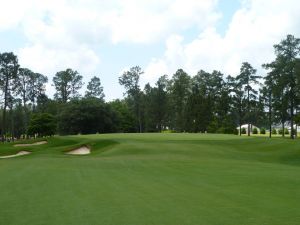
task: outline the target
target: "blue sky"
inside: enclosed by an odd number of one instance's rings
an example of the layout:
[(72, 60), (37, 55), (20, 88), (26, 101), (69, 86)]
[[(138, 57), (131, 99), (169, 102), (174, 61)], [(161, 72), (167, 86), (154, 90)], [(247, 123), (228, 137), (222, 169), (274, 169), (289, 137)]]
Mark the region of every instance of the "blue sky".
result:
[(209, 72), (215, 69), (220, 70), (226, 74), (236, 75), (242, 62), (247, 60), (256, 67), (260, 73), (264, 73), (260, 65), (273, 59), (273, 44), (277, 43), (289, 33), (299, 36), (300, 7), (298, 1), (294, 0), (160, 0), (59, 0), (30, 0), (26, 1), (16, 0), (6, 1), (0, 0), (2, 11), (0, 15), (0, 52), (13, 51), (18, 55), (21, 66), (48, 76), (50, 81), (47, 87), (47, 93), (51, 96), (54, 92), (51, 82), (53, 76), (56, 72), (70, 67), (78, 71), (84, 78), (86, 84), (92, 76), (99, 76), (103, 84), (106, 100), (110, 100), (122, 97), (123, 89), (118, 83), (118, 78), (124, 70), (137, 65), (141, 66), (145, 73), (141, 78), (141, 86), (148, 82), (154, 84), (159, 76), (168, 74), (170, 78), (178, 68), (182, 68), (194, 76), (198, 70), (203, 69)]

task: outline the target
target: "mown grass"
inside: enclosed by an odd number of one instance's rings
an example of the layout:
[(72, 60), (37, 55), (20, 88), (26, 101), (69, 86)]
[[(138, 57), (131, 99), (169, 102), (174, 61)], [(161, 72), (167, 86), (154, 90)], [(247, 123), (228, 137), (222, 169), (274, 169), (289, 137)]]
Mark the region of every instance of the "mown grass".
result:
[[(300, 141), (278, 138), (270, 139), (263, 137), (243, 137), (228, 135), (188, 134), (110, 134), (100, 135), (53, 137), (45, 145), (26, 147), (32, 154), (17, 158), (0, 159), (0, 224), (8, 225), (13, 224), (123, 224), (138, 225), (159, 224), (182, 225), (186, 224), (243, 225), (253, 224), (287, 225), (300, 224)], [(63, 153), (80, 145), (90, 145), (93, 154), (86, 156), (70, 156)], [(0, 144), (0, 155), (17, 151), (12, 144)], [(21, 146), (17, 150), (24, 150)]]

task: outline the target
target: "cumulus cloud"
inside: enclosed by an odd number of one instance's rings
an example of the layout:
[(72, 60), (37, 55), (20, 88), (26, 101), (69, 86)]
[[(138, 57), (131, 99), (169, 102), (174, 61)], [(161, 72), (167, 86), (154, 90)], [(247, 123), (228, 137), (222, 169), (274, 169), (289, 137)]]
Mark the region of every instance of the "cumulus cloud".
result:
[[(1, 9), (0, 20), (0, 31), (7, 31), (14, 28), (21, 30), (27, 40), (26, 46), (17, 51), (21, 65), (51, 77), (58, 71), (70, 67), (84, 74), (96, 73), (101, 65), (101, 58), (106, 56), (101, 55), (101, 43), (109, 43), (115, 45), (120, 43), (141, 44), (148, 44), (163, 40), (171, 33), (179, 33), (191, 28), (198, 30), (203, 29), (214, 24), (221, 15), (216, 11), (218, 0), (111, 0), (46, 0), (42, 1), (36, 0), (12, 0), (8, 1), (0, 0)], [(162, 70), (163, 64), (154, 60), (148, 67), (148, 74), (158, 69)]]
[[(274, 59), (273, 45), (279, 42), (289, 33), (293, 34), (299, 37), (300, 33), (299, 27), (300, 15), (300, 5), (297, 0), (249, 0), (243, 2), (242, 7), (236, 11), (232, 19), (224, 36), (220, 35), (213, 26), (205, 29), (201, 32), (197, 38), (189, 42), (185, 42), (183, 37), (176, 36), (172, 35), (166, 42), (166, 49), (163, 57), (153, 58), (146, 68), (152, 68), (146, 77), (157, 78), (157, 74), (161, 75), (167, 71), (170, 75), (174, 73), (176, 69), (182, 68), (194, 76), (198, 70), (202, 69), (211, 71), (215, 69), (234, 76), (238, 74), (242, 62), (246, 61), (250, 62), (253, 66), (259, 69), (258, 71), (261, 75), (265, 72), (261, 70), (261, 65)], [(158, 72), (160, 68), (164, 68), (163, 73)], [(155, 72), (153, 68), (159, 69)]]
[(81, 0), (47, 0), (43, 1), (33, 0), (29, 0), (25, 2), (20, 0), (14, 0), (8, 1), (0, 0), (2, 11), (0, 15), (0, 30), (10, 28), (17, 25), (23, 27), (27, 37), (31, 40), (37, 41), (44, 37), (44, 31), (57, 35), (59, 31), (73, 36), (77, 40), (97, 41), (102, 38), (108, 38), (114, 43), (124, 42), (139, 43), (146, 43), (151, 42), (163, 37), (170, 32), (178, 32), (193, 27), (201, 29), (214, 23), (221, 16), (216, 12), (217, 0), (146, 0), (142, 1), (138, 0), (114, 0), (110, 1), (102, 0), (89, 0), (85, 1)]
[(147, 1), (129, 0), (127, 1), (122, 1), (118, 10), (112, 10), (105, 14), (105, 24), (111, 33), (112, 42), (116, 43), (124, 41), (139, 43), (146, 43), (154, 41), (160, 38), (164, 38), (167, 33), (176, 31), (178, 32), (191, 27), (203, 28), (212, 24), (221, 16), (216, 12), (215, 8), (217, 4), (217, 0), (191, 0), (187, 1), (183, 0), (157, 0)]
[(64, 70), (67, 68), (71, 68), (79, 71), (85, 74), (89, 74), (93, 72), (97, 69), (97, 65), (99, 64), (100, 60), (96, 53), (90, 49), (84, 46), (77, 46), (77, 48), (72, 50), (68, 50), (64, 48), (54, 49), (49, 48), (41, 44), (34, 44), (34, 45), (20, 49), (18, 53), (19, 58), (21, 65), (25, 65), (35, 71), (39, 71), (51, 76), (55, 74), (57, 71)]
[[(101, 63), (105, 57), (101, 51), (101, 46), (118, 45), (125, 42), (129, 46), (135, 44), (153, 46), (159, 42), (165, 42), (165, 49), (163, 55), (152, 56), (144, 67), (145, 73), (142, 78), (142, 82), (155, 82), (160, 75), (167, 74), (172, 75), (179, 67), (194, 75), (200, 68), (209, 71), (215, 69), (220, 70), (227, 74), (236, 75), (243, 61), (248, 61), (258, 69), (263, 63), (273, 60), (273, 44), (278, 43), (288, 32), (300, 36), (300, 5), (297, 0), (241, 0), (241, 7), (234, 14), (225, 34), (221, 35), (216, 28), (217, 21), (221, 19), (221, 15), (218, 10), (218, 0), (42, 0), (23, 0), (0, 0), (1, 9), (0, 18), (0, 32), (7, 32), (11, 29), (18, 29), (23, 33), (27, 41), (26, 45), (17, 51), (21, 65), (42, 73), (51, 77), (57, 71), (71, 67), (84, 75), (98, 74), (99, 68), (104, 67)], [(187, 33), (191, 31), (200, 33), (193, 41)]]

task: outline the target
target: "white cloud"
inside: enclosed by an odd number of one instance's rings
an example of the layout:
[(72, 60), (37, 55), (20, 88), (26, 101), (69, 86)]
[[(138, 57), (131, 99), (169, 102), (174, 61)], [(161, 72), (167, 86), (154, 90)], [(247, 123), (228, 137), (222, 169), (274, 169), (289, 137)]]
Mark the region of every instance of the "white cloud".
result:
[(19, 59), (21, 65), (30, 68), (34, 71), (38, 71), (47, 75), (54, 75), (57, 71), (64, 70), (67, 68), (71, 68), (79, 71), (84, 74), (88, 74), (93, 72), (97, 69), (97, 65), (99, 64), (100, 60), (96, 53), (91, 50), (83, 45), (81, 46), (77, 46), (77, 48), (71, 51), (64, 48), (58, 49), (52, 49), (47, 47), (40, 44), (35, 44), (35, 45), (21, 49), (18, 53)]
[(164, 75), (169, 73), (169, 69), (165, 62), (166, 61), (160, 60), (152, 59), (148, 66), (145, 69), (144, 74), (141, 78), (142, 83), (144, 84), (148, 82), (153, 83), (155, 83), (160, 76)]
[[(163, 40), (171, 33), (179, 33), (189, 29), (201, 30), (214, 24), (220, 16), (216, 9), (218, 0), (46, 0), (42, 1), (38, 0), (9, 0), (0, 0), (1, 9), (0, 18), (0, 31), (9, 31), (9, 29), (17, 29), (22, 30), (29, 43), (17, 51), (21, 65), (49, 76), (49, 81), (57, 71), (70, 67), (77, 70), (84, 75), (98, 72), (102, 56), (99, 47), (104, 43), (118, 44), (123, 42), (130, 43), (148, 44)], [(153, 61), (147, 69), (148, 74), (156, 70), (167, 71), (162, 62)], [(170, 58), (175, 56), (170, 53)]]
[[(52, 76), (57, 71), (71, 67), (84, 75), (97, 74), (101, 66), (101, 59), (106, 56), (101, 54), (101, 46), (109, 44), (129, 43), (134, 44), (152, 44), (158, 41), (165, 41), (166, 47), (163, 56), (152, 57), (145, 69), (145, 74), (141, 77), (144, 83), (148, 81), (154, 83), (158, 77), (166, 73), (171, 75), (179, 68), (183, 68), (193, 76), (200, 68), (209, 71), (215, 69), (220, 70), (227, 74), (237, 75), (242, 61), (248, 61), (256, 67), (273, 59), (273, 44), (278, 43), (288, 32), (300, 36), (300, 5), (298, 0), (242, 0), (242, 7), (236, 11), (224, 36), (220, 35), (215, 28), (216, 23), (220, 16), (217, 9), (218, 0), (42, 0), (9, 0), (0, 0), (1, 9), (0, 18), (0, 31), (9, 31), (9, 29), (21, 29), (29, 42), (17, 52), (21, 65), (28, 67), (37, 72)], [(198, 37), (191, 41), (187, 42), (185, 32), (191, 31), (200, 33)]]
[(109, 11), (105, 16), (106, 25), (111, 34), (112, 41), (116, 43), (124, 41), (142, 43), (146, 43), (154, 41), (160, 38), (164, 38), (167, 33), (176, 31), (178, 32), (188, 28), (196, 26), (196, 27), (201, 28), (211, 25), (219, 18), (219, 14), (214, 10), (217, 4), (217, 0), (188, 0), (190, 1), (182, 0), (158, 0), (146, 1), (130, 0), (128, 1), (123, 1), (118, 10)]
[[(198, 37), (190, 42), (185, 43), (182, 37), (175, 38), (172, 35), (166, 42), (166, 49), (163, 57), (152, 59), (148, 67), (154, 68), (158, 68), (157, 72), (152, 69), (153, 77), (157, 77), (159, 73), (159, 69), (164, 65), (164, 70), (168, 70), (168, 74), (172, 75), (177, 68), (182, 68), (194, 76), (198, 70), (202, 69), (211, 71), (215, 69), (234, 76), (238, 74), (242, 62), (247, 61), (257, 68), (259, 73), (263, 73), (261, 65), (274, 59), (274, 54), (273, 45), (278, 43), (282, 39), (289, 33), (293, 34), (299, 37), (300, 33), (299, 27), (300, 23), (300, 3), (296, 0), (249, 0), (244, 2), (243, 6), (234, 15), (225, 35), (223, 37), (217, 32), (213, 26), (202, 31)], [(147, 77), (151, 77), (150, 73)]]
[(96, 0), (89, 0), (85, 1), (81, 0), (47, 0), (43, 1), (35, 0), (29, 0), (25, 2), (21, 0), (12, 0), (10, 1), (0, 0), (1, 5), (0, 24), (0, 29), (7, 29), (17, 25), (22, 27), (30, 41), (40, 41), (40, 38), (47, 39), (44, 32), (50, 33), (55, 36), (60, 32), (68, 34), (77, 40), (92, 40), (96, 41), (102, 38), (108, 38), (114, 43), (124, 42), (139, 43), (149, 43), (165, 36), (170, 32), (178, 32), (193, 27), (203, 28), (215, 23), (220, 16), (216, 11), (217, 0), (131, 0), (115, 0), (111, 1), (105, 0), (100, 1)]

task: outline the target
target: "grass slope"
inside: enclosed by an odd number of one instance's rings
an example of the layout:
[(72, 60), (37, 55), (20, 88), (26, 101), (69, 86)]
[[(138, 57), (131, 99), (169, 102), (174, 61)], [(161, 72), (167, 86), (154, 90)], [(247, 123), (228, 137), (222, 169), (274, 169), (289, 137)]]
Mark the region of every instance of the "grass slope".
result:
[[(0, 224), (10, 225), (14, 224), (18, 225), (29, 224), (34, 225), (63, 224), (148, 225), (152, 224), (169, 225), (199, 224), (212, 225), (285, 225), (300, 224), (300, 141), (277, 138), (272, 139), (253, 137), (242, 137), (226, 135), (176, 134), (112, 134), (110, 135), (99, 135), (56, 137), (49, 140), (47, 145), (15, 148), (10, 144), (0, 145), (0, 155), (4, 155), (22, 150), (32, 151), (32, 155), (0, 160)], [(75, 156), (65, 155), (64, 152), (82, 145), (89, 145), (92, 149), (92, 154), (87, 156)]]

